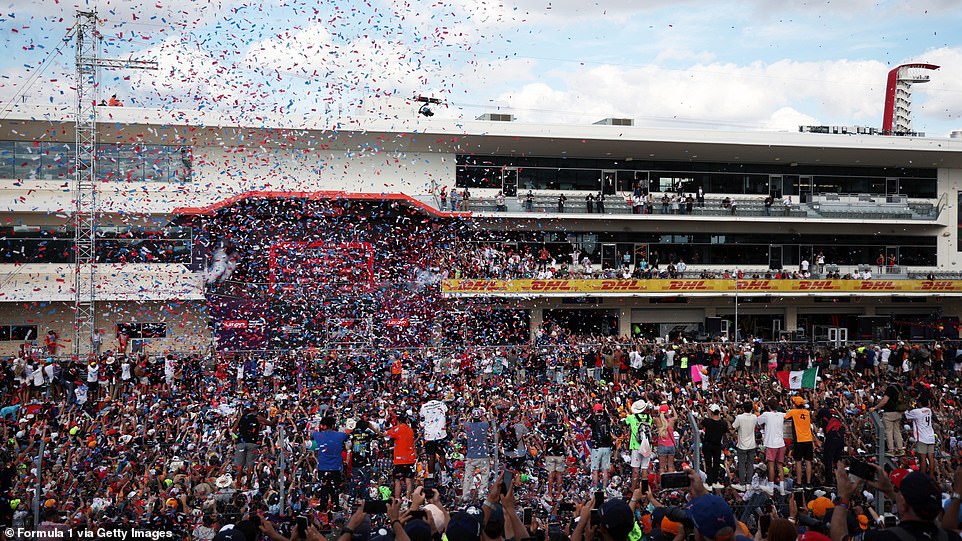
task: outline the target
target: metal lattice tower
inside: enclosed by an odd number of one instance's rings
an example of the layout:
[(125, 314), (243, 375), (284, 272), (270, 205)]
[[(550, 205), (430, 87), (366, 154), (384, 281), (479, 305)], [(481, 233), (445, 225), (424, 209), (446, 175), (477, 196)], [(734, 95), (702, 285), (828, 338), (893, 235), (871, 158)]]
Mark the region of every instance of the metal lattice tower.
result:
[(152, 61), (100, 59), (101, 36), (97, 29), (98, 21), (96, 12), (78, 12), (76, 24), (76, 111), (75, 126), (76, 138), (74, 180), (75, 211), (74, 216), (75, 240), (75, 270), (74, 283), (75, 299), (74, 352), (81, 360), (93, 353), (93, 336), (96, 326), (96, 232), (99, 215), (97, 195), (97, 111), (99, 96), (99, 72), (101, 67), (143, 69), (157, 69), (157, 63)]

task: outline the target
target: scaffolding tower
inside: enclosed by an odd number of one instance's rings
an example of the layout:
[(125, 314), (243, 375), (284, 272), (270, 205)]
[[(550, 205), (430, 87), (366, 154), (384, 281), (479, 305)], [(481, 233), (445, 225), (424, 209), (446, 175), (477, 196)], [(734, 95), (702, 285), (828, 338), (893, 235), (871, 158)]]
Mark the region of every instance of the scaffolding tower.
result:
[(97, 111), (99, 95), (99, 72), (101, 67), (131, 69), (157, 69), (157, 63), (152, 61), (100, 59), (101, 36), (97, 29), (98, 21), (96, 12), (77, 11), (76, 24), (76, 92), (74, 193), (75, 203), (74, 223), (75, 237), (75, 265), (74, 288), (75, 298), (74, 353), (80, 361), (95, 353), (93, 339), (96, 326), (96, 232), (99, 216), (97, 193)]

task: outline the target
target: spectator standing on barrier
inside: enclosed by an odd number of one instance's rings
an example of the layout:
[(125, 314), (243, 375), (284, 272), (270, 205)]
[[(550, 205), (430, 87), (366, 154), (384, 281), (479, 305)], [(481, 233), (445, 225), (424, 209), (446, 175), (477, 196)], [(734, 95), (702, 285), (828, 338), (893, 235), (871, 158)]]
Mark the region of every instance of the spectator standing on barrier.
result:
[[(649, 413), (650, 405), (644, 400), (639, 400), (632, 403), (630, 407), (630, 413), (623, 421), (628, 427), (629, 431), (627, 435), (629, 439), (630, 466), (632, 470), (631, 486), (632, 491), (638, 488), (639, 480), (647, 478), (653, 451), (651, 443), (653, 419)], [(637, 354), (637, 348), (632, 353)]]
[(658, 414), (654, 419), (654, 427), (656, 435), (656, 446), (659, 463), (659, 474), (674, 472), (675, 468), (674, 460), (676, 452), (676, 443), (674, 435), (675, 424), (677, 420), (676, 414), (673, 408), (667, 404), (663, 404), (659, 406)]
[(842, 419), (841, 413), (836, 409), (834, 399), (828, 399), (818, 413), (818, 421), (824, 432), (824, 441), (822, 445), (822, 460), (825, 470), (825, 485), (834, 485), (834, 469), (830, 465), (835, 464), (841, 459), (845, 444), (846, 427)]
[(710, 404), (709, 409), (709, 417), (702, 421), (703, 436), (701, 444), (705, 463), (704, 470), (707, 476), (706, 481), (709, 488), (721, 489), (725, 486), (720, 482), (719, 474), (721, 466), (722, 440), (730, 428), (729, 423), (721, 418), (721, 407), (717, 404)]
[(908, 397), (907, 390), (897, 383), (892, 381), (887, 387), (882, 398), (868, 411), (877, 412), (881, 411), (885, 429), (886, 443), (886, 455), (891, 456), (902, 456), (904, 452), (904, 443), (901, 431), (901, 420), (903, 412), (907, 409)]
[(491, 464), (492, 460), (490, 442), (490, 422), (484, 418), (483, 412), (480, 408), (476, 407), (471, 410), (471, 419), (463, 424), (466, 441), (465, 462), (462, 484), (462, 500), (466, 502), (476, 501), (490, 481)]
[(410, 426), (407, 419), (403, 414), (399, 414), (395, 425), (384, 433), (394, 442), (393, 457), (393, 467), (392, 476), (394, 480), (394, 498), (399, 499), (403, 496), (401, 490), (402, 483), (406, 485), (404, 496), (410, 499), (413, 490), (414, 468), (416, 461), (416, 455), (413, 430)]
[(544, 462), (547, 475), (547, 496), (552, 499), (560, 499), (564, 487), (563, 476), (566, 465), (566, 443), (569, 438), (568, 431), (565, 425), (560, 421), (557, 413), (553, 411), (548, 411), (540, 430), (543, 437), (544, 445), (543, 452), (545, 456)]
[(746, 401), (741, 404), (742, 413), (736, 416), (732, 426), (736, 434), (736, 453), (738, 480), (737, 484), (734, 488), (738, 490), (744, 490), (750, 484), (754, 468), (757, 446), (755, 434), (757, 424), (757, 418), (753, 412), (754, 404), (750, 401)]
[(318, 508), (322, 511), (327, 511), (338, 508), (340, 504), (339, 498), (343, 467), (343, 452), (349, 448), (349, 437), (347, 433), (335, 430), (335, 418), (331, 416), (326, 416), (321, 419), (319, 429), (311, 434), (314, 450), (316, 451), (318, 478), (320, 485), (320, 490), (317, 496), (319, 500)]
[(495, 197), (496, 207), (496, 211), (501, 212), (506, 211), (505, 197), (503, 191), (499, 191)]
[[(785, 420), (791, 420), (794, 432), (792, 455), (795, 462), (795, 481), (797, 485), (811, 486), (813, 473), (812, 462), (814, 458), (814, 449), (817, 441), (813, 432), (811, 414), (806, 407), (805, 400), (800, 396), (793, 396), (791, 399), (794, 407), (785, 414)], [(803, 479), (803, 469), (806, 475)]]
[(777, 480), (780, 489), (784, 490), (784, 475), (783, 466), (785, 462), (785, 441), (784, 426), (785, 414), (779, 411), (779, 406), (777, 401), (773, 399), (768, 403), (768, 410), (757, 417), (757, 424), (763, 428), (763, 442), (766, 448), (766, 459), (768, 470), (769, 492)]
[(370, 492), (373, 469), (376, 465), (373, 446), (374, 441), (379, 435), (377, 427), (371, 423), (369, 414), (363, 413), (355, 425), (350, 435), (351, 443), (350, 463), (351, 469), (351, 497), (362, 499), (370, 499)]
[(611, 419), (601, 402), (593, 405), (593, 411), (589, 423), (591, 431), (590, 467), (592, 484), (600, 491), (608, 485), (611, 466), (611, 459), (613, 443)]
[(920, 472), (935, 476), (935, 447), (936, 441), (933, 426), (934, 415), (929, 406), (928, 397), (922, 396), (917, 403), (917, 407), (905, 412), (905, 418), (912, 423), (913, 435), (916, 441), (916, 451), (919, 456)]
[(233, 431), (235, 443), (234, 466), (234, 473), (236, 477), (236, 487), (241, 489), (245, 481), (244, 474), (249, 471), (253, 475), (258, 453), (260, 438), (264, 426), (272, 424), (252, 405), (244, 405), (241, 413), (233, 425)]
[(424, 448), (427, 459), (427, 477), (438, 478), (437, 471), (438, 465), (443, 469), (446, 462), (446, 448), (447, 442), (446, 421), (447, 407), (445, 403), (435, 398), (423, 404), (420, 409), (421, 426), (425, 443)]

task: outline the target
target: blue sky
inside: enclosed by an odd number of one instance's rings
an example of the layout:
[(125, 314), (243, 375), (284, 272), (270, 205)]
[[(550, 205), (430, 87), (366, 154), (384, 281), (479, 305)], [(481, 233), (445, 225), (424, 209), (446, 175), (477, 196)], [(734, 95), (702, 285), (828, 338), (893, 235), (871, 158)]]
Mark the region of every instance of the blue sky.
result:
[[(420, 93), (446, 100), (438, 115), (471, 118), (495, 109), (513, 113), (523, 122), (589, 123), (607, 116), (631, 116), (640, 125), (692, 128), (794, 130), (800, 124), (880, 125), (886, 72), (900, 63), (921, 61), (943, 65), (928, 84), (914, 87), (914, 128), (936, 137), (962, 128), (962, 5), (956, 0), (878, 1), (860, 0), (774, 1), (630, 0), (496, 0), (301, 2), (266, 0), (251, 2), (209, 2), (184, 0), (116, 1), (95, 3), (102, 18), (107, 56), (158, 59), (158, 72), (104, 72), (104, 93), (117, 93), (128, 103), (155, 107), (223, 109), (244, 119), (268, 110), (297, 115), (335, 114), (389, 116), (410, 113), (396, 102)], [(74, 10), (95, 5), (62, 0), (0, 2), (0, 34), (9, 53), (0, 62), (0, 98), (30, 103), (71, 104), (72, 42), (47, 62), (73, 20)]]

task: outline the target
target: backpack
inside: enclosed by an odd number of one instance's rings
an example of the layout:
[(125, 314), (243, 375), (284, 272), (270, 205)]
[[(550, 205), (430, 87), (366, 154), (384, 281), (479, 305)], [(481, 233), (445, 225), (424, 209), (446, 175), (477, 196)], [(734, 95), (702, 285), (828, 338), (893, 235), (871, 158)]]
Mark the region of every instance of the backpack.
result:
[(898, 398), (896, 402), (896, 411), (901, 412), (907, 411), (911, 409), (911, 397), (908, 390), (899, 385), (896, 385), (896, 389), (897, 389), (899, 393)]

